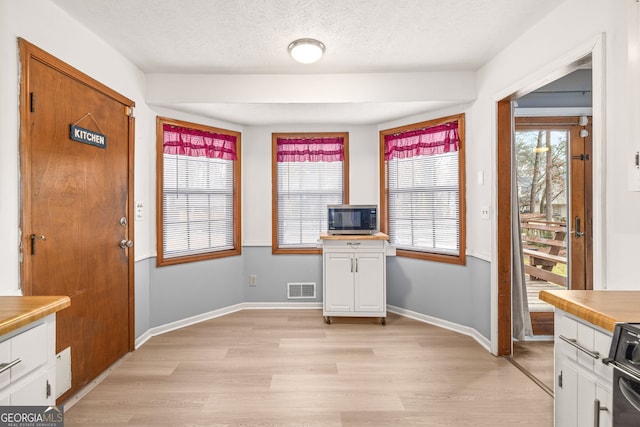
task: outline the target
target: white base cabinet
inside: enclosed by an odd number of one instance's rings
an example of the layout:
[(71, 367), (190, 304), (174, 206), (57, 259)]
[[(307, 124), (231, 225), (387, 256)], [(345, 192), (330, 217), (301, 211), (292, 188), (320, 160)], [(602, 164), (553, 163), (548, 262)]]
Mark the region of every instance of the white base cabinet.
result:
[(323, 314), (327, 323), (331, 323), (331, 316), (379, 317), (384, 325), (386, 318), (386, 267), (385, 240), (353, 240), (346, 237), (341, 239), (323, 241)]
[(11, 406), (55, 406), (55, 375), (56, 371), (55, 340), (55, 313), (0, 337), (0, 405)]
[(555, 401), (555, 427), (585, 427), (590, 426), (611, 427), (612, 389), (613, 373), (611, 367), (602, 363), (602, 359), (608, 357), (612, 337), (611, 333), (556, 308), (555, 315), (555, 337), (554, 350), (555, 372)]

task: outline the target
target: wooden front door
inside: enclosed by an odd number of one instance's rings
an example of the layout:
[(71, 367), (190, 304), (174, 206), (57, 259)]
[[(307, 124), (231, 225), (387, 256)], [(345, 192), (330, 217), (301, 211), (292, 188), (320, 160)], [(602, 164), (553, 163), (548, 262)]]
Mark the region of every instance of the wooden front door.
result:
[[(25, 41), (20, 39), (21, 67), (21, 170), (22, 204), (21, 214), (22, 286), (24, 295), (69, 295), (72, 305), (57, 315), (57, 351), (71, 347), (72, 388), (57, 400), (63, 402), (133, 348), (133, 250), (125, 245), (133, 237), (132, 216), (132, 188), (133, 118), (128, 114), (134, 103)], [(70, 134), (72, 124), (88, 130), (83, 142), (72, 140)]]
[(591, 117), (587, 117), (588, 123), (582, 126), (576, 125), (570, 127), (569, 164), (569, 208), (570, 216), (567, 221), (567, 227), (569, 231), (569, 289), (588, 290), (593, 290), (592, 251), (593, 227), (592, 210), (592, 140)]
[[(524, 209), (532, 215), (548, 213), (546, 220), (562, 229), (552, 239), (562, 240), (562, 243), (544, 241), (542, 252), (553, 254), (547, 262), (569, 280), (562, 281), (554, 280), (555, 273), (540, 277), (547, 281), (573, 289), (592, 289), (592, 274), (591, 263), (592, 220), (591, 135), (590, 117), (518, 117), (515, 121), (516, 133), (530, 133), (542, 136), (541, 140), (546, 141), (544, 149), (548, 160), (546, 170), (542, 175), (547, 181), (540, 183), (544, 190), (551, 189), (546, 194), (550, 197), (549, 206), (540, 209), (532, 203)], [(540, 204), (544, 202), (544, 197), (538, 197)], [(580, 120), (587, 120), (586, 124), (580, 124)], [(553, 148), (552, 145), (563, 145), (559, 148)], [(554, 257), (564, 259), (557, 262)], [(552, 208), (551, 203), (557, 204)]]

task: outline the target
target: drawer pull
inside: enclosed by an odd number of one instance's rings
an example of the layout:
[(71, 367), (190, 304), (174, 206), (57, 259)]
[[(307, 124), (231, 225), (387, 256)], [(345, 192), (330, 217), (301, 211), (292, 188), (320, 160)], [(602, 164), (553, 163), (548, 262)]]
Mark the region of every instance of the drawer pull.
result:
[(8, 370), (20, 363), (21, 363), (21, 359), (19, 358), (9, 363), (1, 363), (0, 366), (0, 374), (3, 373)]
[(575, 339), (568, 338), (562, 335), (559, 335), (559, 338), (574, 347), (590, 356), (595, 359), (599, 359), (600, 355), (599, 352), (590, 350), (577, 343), (577, 340)]

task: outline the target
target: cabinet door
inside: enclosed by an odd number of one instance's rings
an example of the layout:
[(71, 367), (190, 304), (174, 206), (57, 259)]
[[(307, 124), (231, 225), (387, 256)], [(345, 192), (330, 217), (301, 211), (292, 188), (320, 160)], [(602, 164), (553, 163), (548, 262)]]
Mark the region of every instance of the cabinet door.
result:
[(384, 258), (382, 253), (356, 253), (355, 258), (355, 311), (364, 312), (382, 312), (385, 310), (384, 303)]
[(577, 394), (578, 398), (577, 414), (578, 426), (595, 426), (594, 421), (594, 405), (596, 398), (596, 384), (593, 380), (578, 372)]
[(554, 400), (555, 410), (555, 425), (559, 427), (578, 427), (578, 372), (568, 363), (566, 357), (560, 357), (556, 359), (556, 371)]
[[(610, 392), (601, 386), (589, 376), (585, 375), (580, 369), (576, 369), (573, 364), (565, 360), (559, 362), (559, 371), (562, 379), (556, 378), (555, 397), (555, 425), (559, 427), (573, 427), (594, 426), (611, 427)], [(595, 413), (596, 399), (600, 402), (600, 407), (598, 425), (594, 419)]]
[(596, 383), (596, 398), (600, 401), (599, 423), (599, 427), (611, 427), (612, 423), (612, 409), (611, 392), (600, 385)]
[(354, 311), (354, 271), (353, 253), (349, 252), (326, 252), (325, 258), (324, 297), (324, 309), (328, 312), (350, 312)]
[(52, 392), (48, 392), (48, 372), (43, 371), (28, 382), (18, 389), (12, 392), (10, 398), (12, 406), (36, 406), (40, 405), (44, 406), (49, 405), (54, 405), (55, 403)]
[[(0, 364), (8, 364), (12, 362), (11, 355), (11, 342), (12, 341), (8, 340), (0, 343)], [(6, 370), (0, 374), (0, 388), (7, 386), (10, 382), (10, 369), (6, 369)]]

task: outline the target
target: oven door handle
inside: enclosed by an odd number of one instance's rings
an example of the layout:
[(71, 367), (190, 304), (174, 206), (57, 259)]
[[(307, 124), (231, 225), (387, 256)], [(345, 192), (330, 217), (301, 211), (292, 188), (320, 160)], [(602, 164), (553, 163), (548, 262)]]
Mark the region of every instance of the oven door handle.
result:
[(612, 366), (613, 368), (626, 376), (630, 377), (633, 381), (640, 383), (640, 379), (635, 373), (613, 361), (609, 359), (604, 359), (603, 361), (607, 365)]
[(627, 400), (636, 410), (640, 412), (640, 394), (632, 388), (629, 384), (630, 380), (623, 377), (619, 377), (619, 382), (618, 380), (620, 390), (623, 395)]

